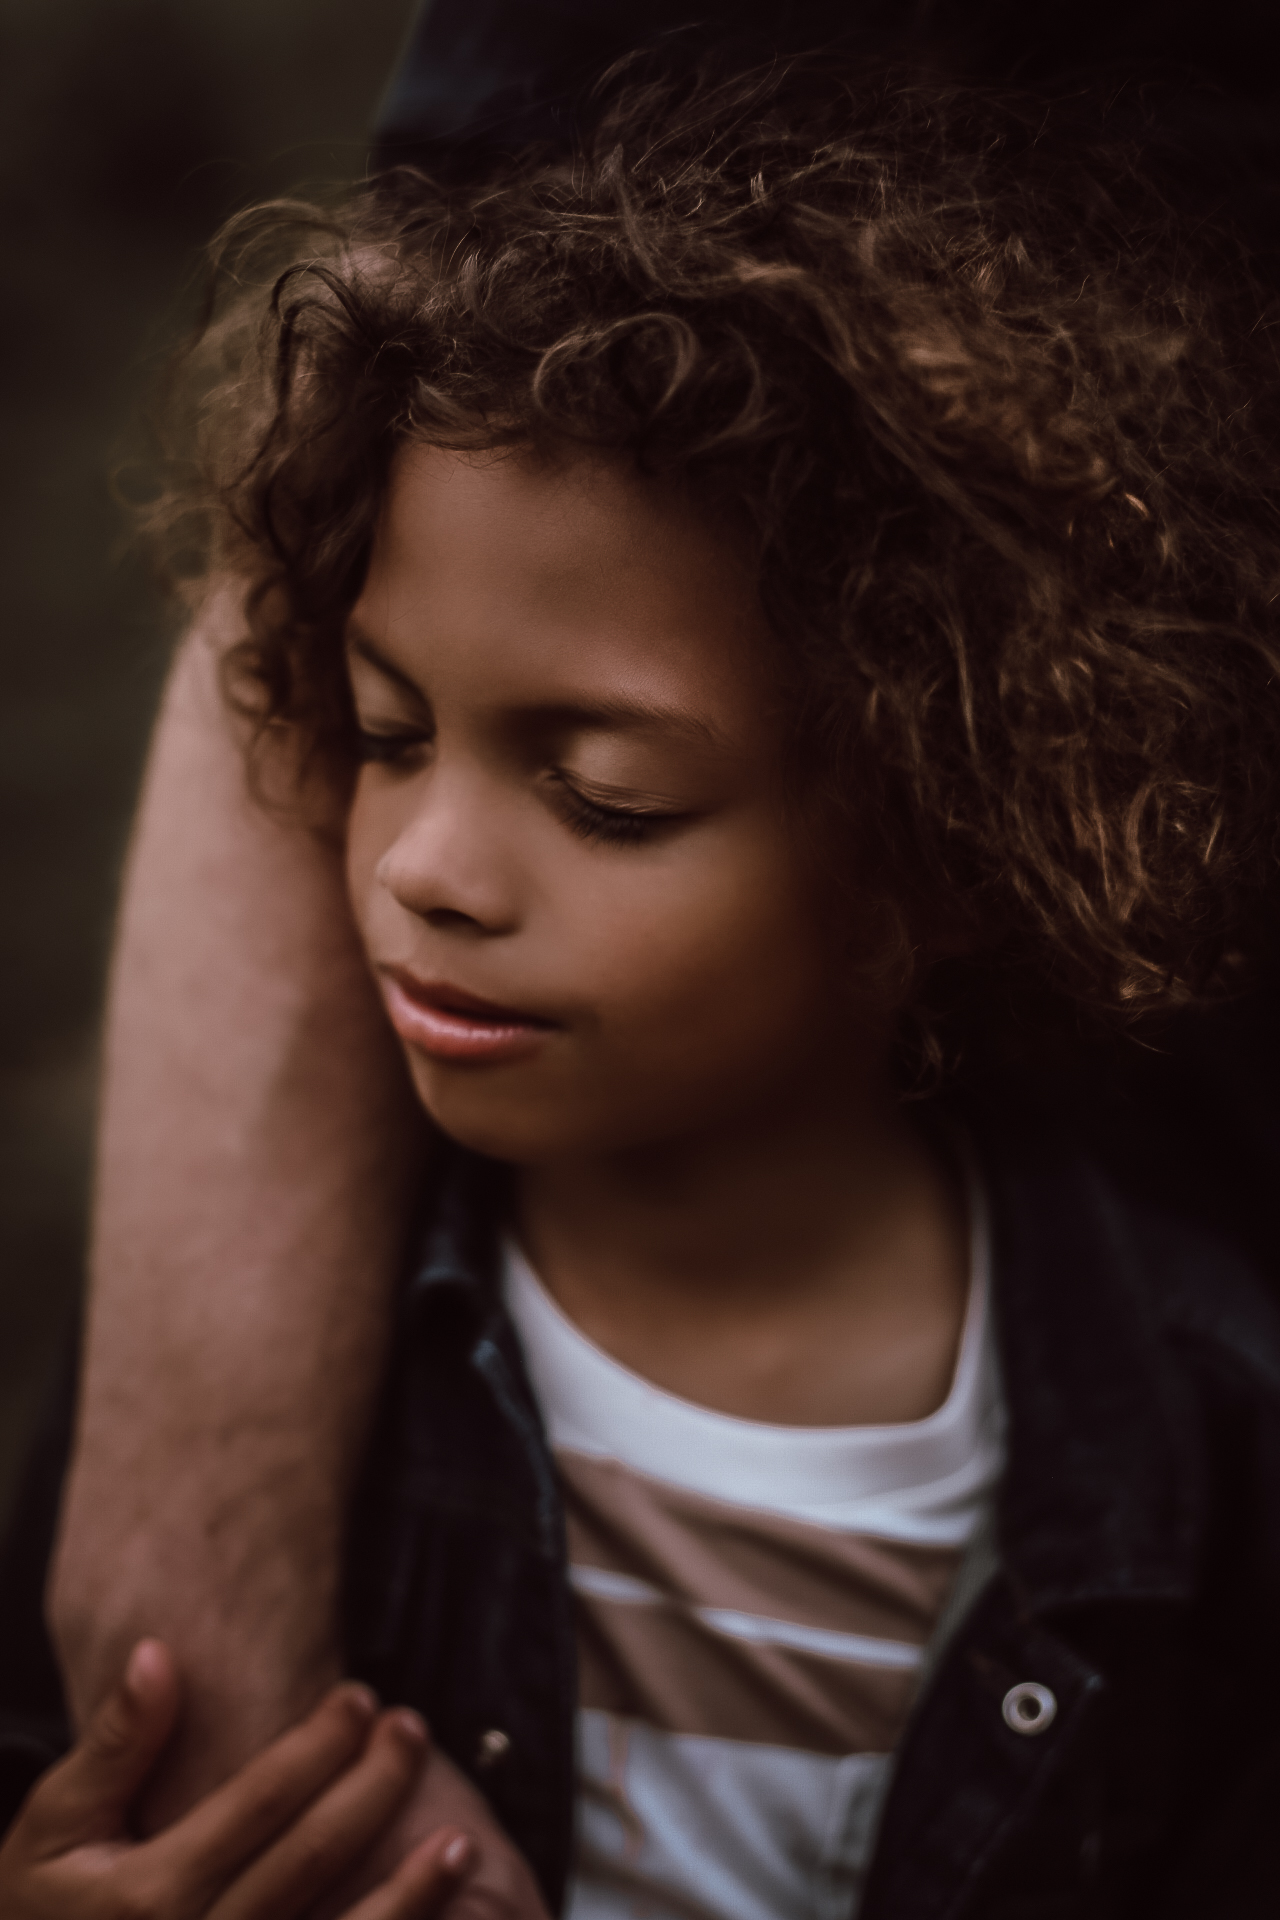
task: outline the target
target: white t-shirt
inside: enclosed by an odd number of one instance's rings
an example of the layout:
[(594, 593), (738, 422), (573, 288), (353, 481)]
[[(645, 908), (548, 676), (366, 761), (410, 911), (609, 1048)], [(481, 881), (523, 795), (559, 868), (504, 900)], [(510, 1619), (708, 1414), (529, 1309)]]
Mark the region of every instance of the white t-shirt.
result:
[(988, 1313), (989, 1265), (984, 1209), (974, 1196), (969, 1300), (953, 1384), (943, 1406), (923, 1421), (883, 1427), (801, 1428), (746, 1421), (706, 1409), (663, 1391), (611, 1359), (562, 1314), (516, 1248), (508, 1247), (504, 1288), (563, 1483), (579, 1643), (578, 1854), (567, 1920), (850, 1920), (860, 1896), (895, 1748), (919, 1684), (923, 1656), (967, 1546), (986, 1516), (1003, 1462), (1003, 1416)]

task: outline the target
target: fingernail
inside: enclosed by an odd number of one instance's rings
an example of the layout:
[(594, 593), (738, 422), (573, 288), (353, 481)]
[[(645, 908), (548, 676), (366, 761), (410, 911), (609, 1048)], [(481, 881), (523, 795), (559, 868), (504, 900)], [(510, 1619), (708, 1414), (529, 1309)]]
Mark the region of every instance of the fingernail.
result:
[(459, 1834), (448, 1843), (441, 1856), (442, 1863), (450, 1872), (460, 1872), (468, 1863), (471, 1856), (471, 1843), (466, 1835)]
[(395, 1709), (390, 1717), (399, 1732), (416, 1745), (426, 1745), (427, 1731), (425, 1723), (420, 1715), (408, 1706)]
[(361, 1719), (372, 1720), (377, 1714), (379, 1707), (378, 1697), (372, 1689), (363, 1683), (350, 1681), (343, 1686), (344, 1699)]
[(126, 1693), (136, 1699), (148, 1692), (148, 1680), (155, 1670), (157, 1654), (163, 1644), (150, 1636), (137, 1642), (131, 1652), (125, 1669), (124, 1686)]

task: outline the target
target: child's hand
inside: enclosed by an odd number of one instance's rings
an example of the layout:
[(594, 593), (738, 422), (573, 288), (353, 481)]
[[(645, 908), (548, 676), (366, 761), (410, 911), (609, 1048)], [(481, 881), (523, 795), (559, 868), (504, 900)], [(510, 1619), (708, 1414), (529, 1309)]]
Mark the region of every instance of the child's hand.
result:
[(361, 1892), (392, 1871), (398, 1861), (416, 1858), (423, 1846), (431, 1846), (440, 1832), (464, 1829), (472, 1842), (473, 1866), (447, 1906), (447, 1920), (549, 1920), (529, 1865), (500, 1825), (490, 1806), (468, 1779), (438, 1748), (434, 1750), (391, 1829), (379, 1842), (372, 1856), (320, 1906), (316, 1920), (364, 1919), (364, 1907), (349, 1905)]
[[(72, 1752), (37, 1783), (0, 1850), (0, 1912), (6, 1920), (292, 1920), (361, 1859), (405, 1801), (426, 1757), (426, 1734), (415, 1714), (379, 1713), (366, 1689), (349, 1685), (335, 1689), (306, 1722), (284, 1735), (174, 1825), (143, 1843), (130, 1839), (125, 1821), (129, 1807), (173, 1729), (178, 1711), (178, 1686), (171, 1657), (161, 1642), (149, 1641), (135, 1648), (124, 1682), (99, 1710)], [(467, 1837), (451, 1827), (437, 1830), (350, 1913), (350, 1920), (423, 1920), (456, 1888), (473, 1852)]]

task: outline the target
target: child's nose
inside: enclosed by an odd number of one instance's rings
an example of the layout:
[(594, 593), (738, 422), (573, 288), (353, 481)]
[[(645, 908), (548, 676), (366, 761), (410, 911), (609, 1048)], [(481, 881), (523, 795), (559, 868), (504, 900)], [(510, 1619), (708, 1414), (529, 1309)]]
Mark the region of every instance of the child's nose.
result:
[(513, 932), (519, 920), (518, 885), (503, 852), (503, 840), (497, 824), (480, 805), (457, 806), (435, 803), (425, 808), (409, 822), (377, 864), (376, 878), (402, 908), (437, 929), (492, 935)]

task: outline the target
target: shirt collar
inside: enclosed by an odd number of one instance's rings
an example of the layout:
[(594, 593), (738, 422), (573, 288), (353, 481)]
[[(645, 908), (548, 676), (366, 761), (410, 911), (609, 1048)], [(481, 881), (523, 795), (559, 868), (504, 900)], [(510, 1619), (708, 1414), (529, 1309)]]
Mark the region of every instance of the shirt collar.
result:
[[(963, 1115), (989, 1200), (992, 1234), (993, 1303), (1008, 1424), (1008, 1461), (998, 1500), (998, 1552), (1028, 1611), (1039, 1613), (1109, 1599), (1185, 1600), (1193, 1590), (1206, 1496), (1196, 1411), (1181, 1371), (1172, 1364), (1160, 1306), (1171, 1258), (1195, 1270), (1222, 1254), (1175, 1219), (1131, 1200), (1064, 1128), (980, 1111)], [(466, 1310), (477, 1333), (500, 1317), (500, 1232), (510, 1175), (500, 1164), (450, 1145), (438, 1164), (421, 1249), (408, 1289), (411, 1309), (451, 1300)]]
[(446, 1141), (433, 1167), (423, 1207), (423, 1225), (408, 1290), (411, 1309), (447, 1293), (471, 1303), (477, 1316), (484, 1316), (498, 1303), (501, 1225), (506, 1212), (510, 1174), (505, 1166)]

